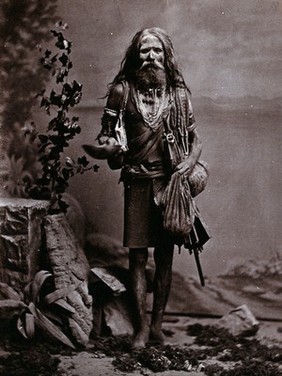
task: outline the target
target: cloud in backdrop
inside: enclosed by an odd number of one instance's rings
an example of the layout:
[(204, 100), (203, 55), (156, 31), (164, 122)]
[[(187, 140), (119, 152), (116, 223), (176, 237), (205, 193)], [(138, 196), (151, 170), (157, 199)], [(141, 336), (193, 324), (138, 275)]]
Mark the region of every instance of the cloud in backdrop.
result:
[(282, 2), (278, 0), (172, 0), (59, 0), (58, 15), (64, 18), (70, 27), (68, 35), (74, 43), (73, 56), (75, 64), (75, 73), (84, 84), (84, 100), (88, 103), (103, 104), (97, 99), (105, 94), (107, 85), (113, 78), (117, 72), (125, 51), (135, 33), (143, 27), (159, 26), (167, 31), (172, 39), (181, 68), (194, 96), (206, 96), (215, 98), (219, 96), (236, 97), (254, 95), (269, 99), (281, 96), (282, 78), (281, 74), (282, 52)]

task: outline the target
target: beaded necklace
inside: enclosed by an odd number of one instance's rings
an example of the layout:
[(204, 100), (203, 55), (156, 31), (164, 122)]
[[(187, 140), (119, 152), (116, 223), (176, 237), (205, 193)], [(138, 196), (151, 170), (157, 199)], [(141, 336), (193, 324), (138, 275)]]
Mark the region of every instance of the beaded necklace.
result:
[(163, 113), (168, 111), (170, 107), (171, 103), (171, 93), (166, 91), (165, 88), (150, 88), (145, 91), (136, 90), (134, 86), (132, 89), (132, 96), (138, 111), (142, 116), (145, 125), (153, 130), (155, 130), (161, 125), (161, 121)]

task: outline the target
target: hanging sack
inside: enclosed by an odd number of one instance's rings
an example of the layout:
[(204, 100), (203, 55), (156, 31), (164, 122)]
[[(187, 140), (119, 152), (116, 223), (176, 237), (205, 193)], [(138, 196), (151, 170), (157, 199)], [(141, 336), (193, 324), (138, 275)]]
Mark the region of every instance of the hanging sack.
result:
[(209, 176), (208, 165), (205, 161), (199, 160), (196, 164), (193, 170), (189, 176), (188, 175), (188, 180), (191, 193), (192, 197), (195, 197), (201, 193), (205, 188), (207, 184), (208, 178)]
[(188, 181), (184, 176), (177, 173), (174, 173), (164, 191), (161, 201), (161, 206), (163, 214), (163, 225), (165, 230), (168, 231), (173, 238), (175, 244), (179, 246), (183, 245), (190, 250), (200, 249), (210, 238), (207, 228), (202, 219), (199, 211), (193, 199)]
[(179, 244), (184, 242), (183, 240), (188, 236), (193, 226), (195, 213), (194, 211), (194, 207), (190, 191), (189, 185), (185, 177), (175, 172), (171, 177), (171, 178), (163, 194), (161, 202), (161, 206), (163, 210), (163, 214), (164, 222), (163, 220), (164, 229), (172, 235), (175, 241), (175, 244)]
[[(191, 196), (195, 197), (201, 193), (206, 187), (209, 175), (208, 164), (202, 160), (198, 160), (195, 165), (193, 171), (187, 176), (187, 180), (189, 184)], [(182, 153), (180, 148), (175, 139), (175, 137), (172, 131), (166, 132), (165, 135), (167, 153), (169, 156), (171, 166), (172, 174), (174, 171), (176, 166), (187, 156), (183, 157), (183, 153)]]

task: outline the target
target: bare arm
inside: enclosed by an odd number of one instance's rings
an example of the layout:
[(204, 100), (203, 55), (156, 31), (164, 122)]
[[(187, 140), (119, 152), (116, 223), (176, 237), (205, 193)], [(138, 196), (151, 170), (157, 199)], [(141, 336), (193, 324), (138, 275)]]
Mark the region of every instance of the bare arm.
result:
[(194, 128), (194, 130), (190, 132), (189, 137), (189, 156), (182, 161), (176, 168), (176, 172), (180, 174), (184, 174), (184, 173), (189, 175), (192, 172), (195, 165), (201, 154), (202, 148), (202, 144), (197, 131)]
[(123, 94), (123, 87), (120, 83), (111, 89), (109, 94), (102, 118), (101, 123), (102, 126), (99, 134), (97, 137), (99, 144), (110, 143), (114, 143), (115, 135), (115, 126), (117, 122), (120, 109), (122, 104)]
[(112, 88), (109, 94), (108, 98), (102, 119), (102, 131), (98, 137), (99, 143), (104, 145), (104, 147), (110, 146), (111, 147), (114, 145), (119, 146), (113, 154), (109, 154), (107, 159), (109, 167), (114, 170), (121, 168), (123, 162), (124, 156), (124, 150), (120, 146), (117, 139), (115, 129), (116, 124), (118, 120), (119, 113), (121, 109), (123, 103), (124, 91), (122, 84), (118, 84)]
[(120, 104), (123, 98), (123, 88), (121, 84), (113, 87), (110, 92), (108, 98), (101, 121), (101, 129), (93, 144), (82, 145), (84, 149), (91, 157), (98, 159), (108, 159), (111, 168), (116, 168), (116, 159), (120, 160), (122, 157), (123, 151), (121, 147), (116, 138), (116, 132), (115, 130), (119, 115), (121, 105)]

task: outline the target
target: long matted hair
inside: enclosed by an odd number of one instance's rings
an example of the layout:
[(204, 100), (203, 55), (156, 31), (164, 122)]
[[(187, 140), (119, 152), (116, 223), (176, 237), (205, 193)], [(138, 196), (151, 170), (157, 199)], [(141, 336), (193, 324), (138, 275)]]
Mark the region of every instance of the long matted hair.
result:
[(165, 57), (164, 65), (167, 77), (167, 81), (169, 86), (174, 88), (178, 86), (182, 87), (186, 86), (184, 79), (178, 68), (175, 58), (174, 49), (170, 38), (165, 31), (157, 27), (147, 28), (143, 29), (136, 33), (131, 42), (121, 63), (120, 70), (114, 79), (112, 83), (110, 83), (110, 87), (124, 80), (131, 81), (134, 79), (135, 73), (140, 67), (140, 61), (139, 52), (142, 38), (147, 35), (152, 35), (159, 39), (163, 46)]

